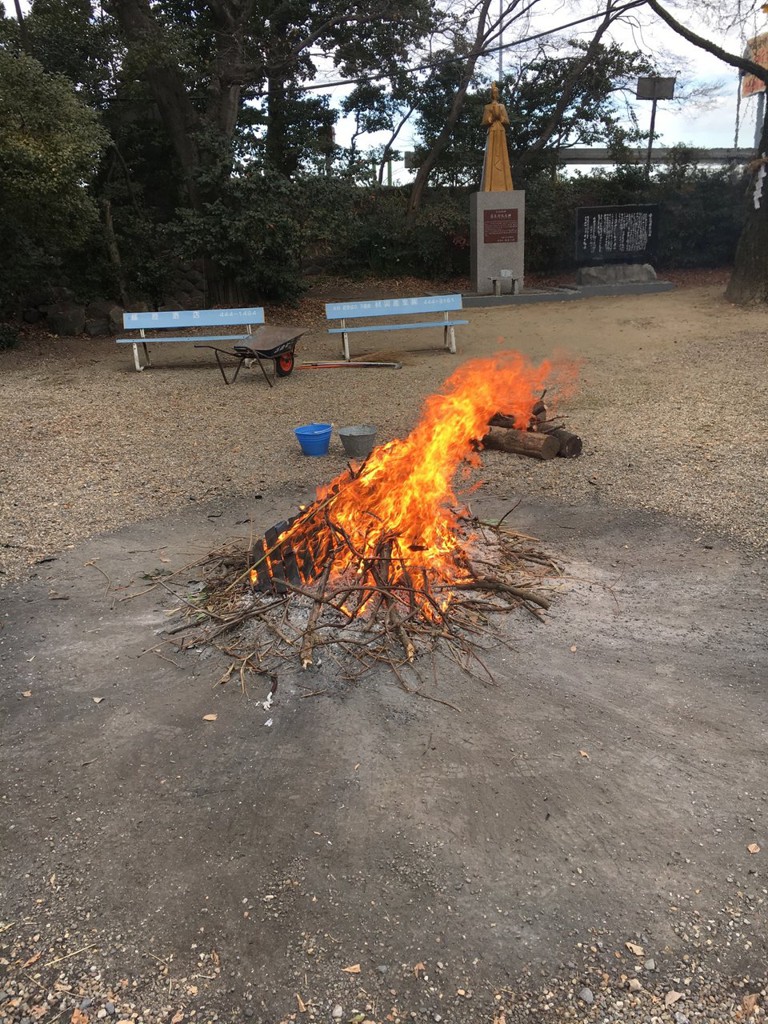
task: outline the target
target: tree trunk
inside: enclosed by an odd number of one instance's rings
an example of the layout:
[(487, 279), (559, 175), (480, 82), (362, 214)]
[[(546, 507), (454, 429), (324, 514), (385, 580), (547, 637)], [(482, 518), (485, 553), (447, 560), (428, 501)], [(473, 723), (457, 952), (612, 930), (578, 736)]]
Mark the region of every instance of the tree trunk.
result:
[(748, 191), (746, 220), (737, 247), (733, 271), (724, 296), (736, 305), (747, 305), (759, 303), (768, 303), (768, 164), (761, 162), (768, 157), (768, 114), (763, 123), (758, 158), (749, 167)]
[(561, 92), (548, 123), (538, 138), (518, 159), (512, 168), (513, 180), (522, 179), (523, 169), (536, 154), (540, 153), (558, 129), (563, 115), (574, 97), (583, 75), (597, 56), (602, 38), (617, 16), (613, 8), (609, 6), (604, 18), (598, 27), (586, 50), (582, 59), (575, 64), (570, 74), (563, 84)]
[(284, 77), (270, 74), (267, 83), (267, 129), (265, 141), (265, 162), (270, 168), (287, 177), (291, 177), (296, 172), (298, 164), (297, 156), (288, 145), (288, 120), (285, 100), (286, 82)]
[[(183, 180), (192, 206), (198, 209), (201, 203), (197, 180), (200, 167), (200, 154), (195, 138), (199, 125), (199, 118), (186, 91), (180, 74), (175, 68), (157, 61), (149, 64), (144, 72), (170, 140), (180, 164)], [(162, 33), (162, 29), (154, 17), (148, 4), (139, 0), (112, 0), (110, 7), (114, 12), (130, 44), (135, 44), (138, 49), (158, 46), (156, 41)]]
[(23, 14), (20, 2), (20, 0), (14, 0), (14, 3), (19, 30), (19, 35), (22, 49), (26, 52), (30, 53), (29, 41), (26, 23)]
[[(727, 299), (739, 305), (745, 305), (768, 302), (768, 167), (761, 162), (768, 156), (768, 116), (763, 123), (759, 150), (756, 160), (749, 165), (750, 177), (747, 218), (737, 248), (733, 273), (725, 294)], [(645, 0), (646, 4), (670, 27), (685, 39), (729, 65), (758, 78), (768, 86), (768, 69), (745, 57), (730, 53), (681, 23), (657, 0)], [(762, 179), (762, 196), (756, 195), (759, 185), (758, 174)], [(766, 176), (760, 175), (760, 167), (766, 167)]]
[(110, 199), (104, 198), (101, 202), (104, 218), (105, 239), (110, 261), (113, 266), (121, 300), (124, 309), (129, 308), (129, 301), (121, 257), (114, 229)]

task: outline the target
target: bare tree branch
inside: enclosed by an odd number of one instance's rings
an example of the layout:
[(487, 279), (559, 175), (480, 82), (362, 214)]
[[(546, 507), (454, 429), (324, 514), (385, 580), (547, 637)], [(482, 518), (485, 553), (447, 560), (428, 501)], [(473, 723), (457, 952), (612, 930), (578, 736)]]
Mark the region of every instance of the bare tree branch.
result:
[(737, 56), (723, 49), (713, 42), (697, 34), (678, 21), (656, 0), (645, 0), (648, 7), (671, 28), (683, 38), (728, 64), (746, 73), (751, 74), (768, 85), (768, 69), (746, 58)]
[(644, 0), (632, 0), (622, 6), (615, 6), (609, 2), (602, 22), (598, 27), (581, 59), (575, 62), (568, 76), (565, 80), (560, 95), (547, 124), (535, 142), (520, 156), (515, 165), (515, 171), (520, 169), (545, 147), (557, 130), (563, 115), (575, 96), (580, 81), (584, 72), (593, 62), (599, 50), (603, 36), (612, 23), (630, 9), (639, 6)]
[(383, 177), (385, 168), (393, 148), (395, 142), (400, 132), (411, 116), (415, 108), (415, 104), (411, 104), (390, 136), (384, 147), (382, 157), (379, 165), (378, 176), (378, 182), (380, 186), (383, 182)]
[(429, 153), (418, 170), (410, 193), (407, 212), (407, 219), (412, 222), (421, 205), (421, 201), (429, 178), (440, 156), (449, 143), (452, 133), (461, 113), (468, 88), (473, 76), (477, 62), (485, 48), (488, 14), (491, 0), (482, 0), (479, 11), (474, 43), (466, 58), (461, 79), (443, 128), (437, 137)]

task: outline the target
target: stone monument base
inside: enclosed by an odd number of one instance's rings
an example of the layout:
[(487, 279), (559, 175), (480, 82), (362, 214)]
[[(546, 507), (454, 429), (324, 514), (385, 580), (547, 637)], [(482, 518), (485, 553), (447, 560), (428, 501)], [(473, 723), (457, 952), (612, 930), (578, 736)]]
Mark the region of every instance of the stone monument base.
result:
[(472, 194), (470, 198), (470, 216), (471, 278), (476, 294), (483, 295), (512, 293), (517, 295), (523, 288), (524, 276), (525, 192), (517, 190), (505, 192), (481, 192)]
[(582, 267), (577, 270), (576, 279), (577, 285), (584, 286), (633, 283), (648, 283), (656, 280), (657, 276), (653, 267), (649, 264), (606, 264)]

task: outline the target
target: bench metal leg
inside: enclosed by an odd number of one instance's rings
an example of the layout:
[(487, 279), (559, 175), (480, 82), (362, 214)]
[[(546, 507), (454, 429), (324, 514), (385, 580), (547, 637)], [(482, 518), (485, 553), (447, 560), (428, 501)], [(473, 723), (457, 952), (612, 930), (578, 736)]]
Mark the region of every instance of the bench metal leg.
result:
[(450, 353), (455, 354), (456, 352), (456, 346), (454, 328), (452, 325), (447, 325), (444, 329), (444, 346)]
[(342, 354), (345, 361), (350, 361), (351, 359), (349, 344), (349, 335), (344, 329), (346, 326), (345, 319), (341, 318), (339, 322), (342, 329)]
[(138, 342), (132, 344), (133, 356), (134, 364), (136, 371), (141, 371), (145, 368), (152, 366), (148, 348), (145, 342), (141, 342), (144, 353), (145, 361), (144, 365), (141, 364), (138, 349)]

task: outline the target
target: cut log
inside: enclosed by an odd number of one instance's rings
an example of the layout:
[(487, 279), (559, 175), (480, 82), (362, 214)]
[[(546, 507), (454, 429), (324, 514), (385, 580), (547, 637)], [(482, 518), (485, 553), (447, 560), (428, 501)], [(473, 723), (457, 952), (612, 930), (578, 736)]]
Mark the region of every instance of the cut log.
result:
[(554, 435), (545, 433), (522, 431), (512, 428), (492, 429), (483, 439), (483, 446), (489, 449), (503, 451), (524, 456), (546, 460), (552, 459), (558, 454), (560, 442)]
[(583, 443), (581, 437), (569, 431), (559, 427), (549, 428), (545, 423), (538, 428), (540, 432), (545, 433), (558, 439), (560, 446), (558, 456), (566, 458), (573, 458), (578, 456), (582, 453)]
[[(520, 431), (515, 426), (515, 417), (509, 414), (497, 413), (489, 420), (489, 425), (493, 428), (500, 428), (520, 434), (544, 434), (556, 438), (559, 443), (559, 449), (557, 453), (560, 457), (573, 458), (581, 454), (583, 446), (582, 439), (577, 435), (563, 428), (560, 421), (556, 420), (546, 421), (547, 409), (543, 402), (539, 401), (534, 407), (531, 425), (527, 431)], [(510, 451), (517, 450), (513, 447), (505, 446), (503, 441), (499, 444), (492, 443), (485, 446)], [(534, 455), (533, 457), (551, 458), (552, 456), (548, 454), (543, 456)], [(497, 430), (489, 436), (502, 435)], [(529, 452), (515, 452), (521, 454), (533, 454)]]

